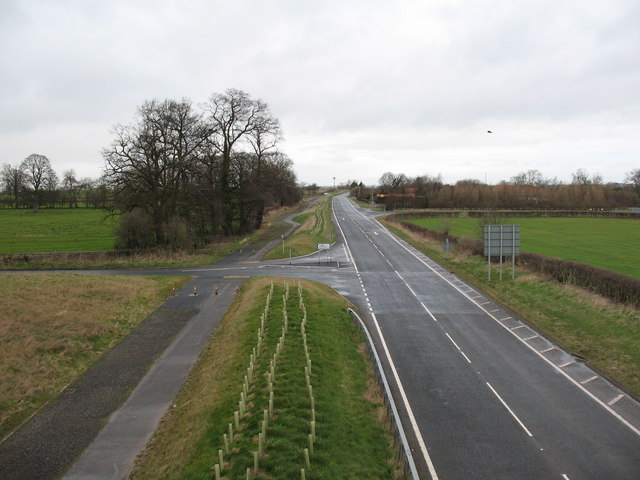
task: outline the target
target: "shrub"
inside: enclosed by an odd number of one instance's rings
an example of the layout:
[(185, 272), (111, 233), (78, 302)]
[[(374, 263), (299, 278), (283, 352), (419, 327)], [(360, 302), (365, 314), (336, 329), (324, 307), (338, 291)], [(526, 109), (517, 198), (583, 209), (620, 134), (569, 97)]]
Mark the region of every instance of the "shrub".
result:
[(192, 246), (192, 241), (187, 222), (182, 217), (176, 216), (172, 216), (164, 226), (165, 242), (166, 240), (168, 246), (174, 250), (189, 250)]
[(150, 248), (156, 246), (156, 239), (153, 222), (151, 216), (141, 208), (137, 208), (123, 215), (122, 216), (116, 234), (116, 248), (124, 250), (136, 250)]

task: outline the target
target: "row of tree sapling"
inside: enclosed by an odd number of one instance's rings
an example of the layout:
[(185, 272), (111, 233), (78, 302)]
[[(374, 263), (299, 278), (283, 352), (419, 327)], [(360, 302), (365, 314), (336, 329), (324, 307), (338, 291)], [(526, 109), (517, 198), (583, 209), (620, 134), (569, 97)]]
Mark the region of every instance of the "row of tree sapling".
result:
[[(312, 380), (312, 362), (307, 339), (307, 325), (308, 320), (301, 283), (297, 287), (298, 306), (301, 319), (295, 326), (300, 328), (300, 336), (294, 335), (292, 340), (286, 340), (291, 338), (289, 313), (287, 307), (290, 295), (290, 285), (285, 281), (283, 285), (282, 306), (281, 316), (271, 311), (275, 287), (272, 281), (266, 296), (265, 306), (260, 318), (260, 324), (243, 378), (239, 396), (238, 407), (233, 413), (233, 420), (227, 424), (227, 432), (223, 433), (221, 447), (217, 449), (216, 463), (212, 467), (213, 478), (220, 480), (225, 472), (230, 472), (234, 465), (249, 464), (243, 472), (247, 479), (259, 477), (261, 460), (265, 458), (268, 445), (268, 433), (270, 425), (279, 412), (282, 413), (287, 407), (284, 403), (277, 408), (277, 374), (286, 348), (294, 349), (302, 344), (305, 360), (293, 358), (288, 360), (289, 364), (280, 368), (300, 368), (300, 375), (304, 375), (304, 379), (308, 397), (309, 429), (306, 445), (299, 447), (302, 455), (300, 474), (302, 479), (306, 479), (306, 471), (311, 468), (311, 458), (315, 453), (316, 429), (316, 414)], [(282, 320), (277, 341), (270, 340), (270, 336), (275, 338), (278, 329), (275, 323), (279, 317)], [(270, 347), (271, 353), (267, 367), (265, 353)], [(264, 402), (261, 409), (255, 407), (261, 400)], [(250, 458), (247, 458), (247, 450), (251, 451)], [(294, 365), (302, 360), (304, 365)], [(294, 343), (299, 337), (300, 343)]]

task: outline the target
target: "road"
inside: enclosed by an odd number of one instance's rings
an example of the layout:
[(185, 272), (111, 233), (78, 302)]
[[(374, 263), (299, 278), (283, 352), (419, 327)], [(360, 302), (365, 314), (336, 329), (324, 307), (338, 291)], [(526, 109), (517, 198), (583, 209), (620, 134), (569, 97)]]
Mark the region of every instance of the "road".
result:
[[(531, 479), (588, 480), (640, 478), (640, 405), (571, 355), (567, 354), (501, 307), (384, 229), (369, 212), (358, 208), (345, 196), (334, 197), (334, 219), (340, 235), (330, 251), (301, 258), (264, 262), (256, 260), (264, 249), (253, 255), (236, 253), (210, 266), (181, 269), (116, 271), (91, 273), (193, 275), (193, 280), (163, 308), (192, 317), (125, 403), (114, 409), (109, 422), (64, 478), (76, 480), (125, 478), (138, 452), (155, 429), (163, 410), (169, 405), (180, 382), (168, 389), (161, 379), (154, 382), (153, 373), (178, 364), (181, 378), (188, 372), (187, 355), (194, 362), (207, 331), (212, 331), (224, 308), (212, 293), (217, 286), (221, 292), (232, 292), (243, 279), (259, 274), (311, 279), (330, 285), (358, 307), (381, 356), (421, 479)], [(10, 478), (33, 478), (27, 469), (19, 471), (26, 456), (15, 450), (11, 461), (0, 461), (0, 472), (12, 472)], [(53, 479), (68, 469), (75, 455), (58, 458), (55, 469), (47, 450), (39, 456), (43, 471), (50, 471)], [(45, 445), (52, 428), (35, 428), (31, 435), (42, 435)], [(69, 418), (83, 413), (71, 408), (55, 416)], [(123, 427), (135, 418), (135, 431)]]
[(396, 379), (397, 403), (404, 406), (405, 428), (410, 436), (422, 478), (463, 479), (635, 479), (640, 478), (640, 410), (637, 403), (596, 375), (581, 362), (559, 349), (508, 312), (390, 234), (373, 218), (343, 196), (334, 200), (335, 217), (346, 241), (347, 253), (352, 259), (366, 304), (359, 306), (369, 313), (369, 320), (378, 337), (381, 350), (389, 353), (389, 376)]

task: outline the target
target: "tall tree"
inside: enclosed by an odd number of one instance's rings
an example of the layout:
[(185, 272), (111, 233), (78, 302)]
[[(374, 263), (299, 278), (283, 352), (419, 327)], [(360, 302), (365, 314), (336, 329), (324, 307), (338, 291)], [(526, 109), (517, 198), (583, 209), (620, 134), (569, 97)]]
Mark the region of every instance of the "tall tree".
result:
[[(254, 99), (244, 91), (236, 89), (228, 89), (225, 93), (212, 95), (206, 108), (208, 112), (207, 121), (214, 139), (213, 143), (221, 155), (219, 183), (219, 193), (221, 202), (223, 221), (223, 229), (225, 234), (231, 234), (233, 230), (233, 220), (236, 206), (233, 200), (233, 186), (231, 180), (231, 169), (232, 155), (238, 145), (249, 140), (250, 135), (256, 135), (256, 131), (272, 127), (277, 124), (265, 102), (259, 99)], [(267, 135), (265, 129), (260, 135)]]
[(57, 184), (57, 176), (51, 166), (49, 159), (45, 155), (33, 154), (28, 156), (21, 164), (20, 168), (24, 175), (25, 183), (31, 194), (32, 206), (34, 210), (38, 210), (44, 198), (45, 192)]
[(9, 196), (12, 201), (14, 208), (18, 208), (20, 204), (20, 196), (25, 187), (25, 174), (19, 166), (13, 166), (8, 164), (4, 164), (0, 173), (0, 180), (3, 185), (3, 191)]
[(69, 208), (77, 208), (78, 206), (77, 202), (80, 191), (80, 184), (76, 177), (75, 171), (72, 169), (63, 172), (63, 188), (66, 195), (66, 201), (68, 202)]
[(636, 193), (640, 196), (640, 168), (636, 168), (626, 173), (625, 180), (631, 184)]
[(164, 226), (172, 216), (178, 214), (181, 207), (180, 202), (190, 175), (190, 171), (195, 167), (195, 156), (199, 146), (205, 141), (205, 137), (199, 115), (194, 112), (190, 102), (183, 100), (179, 102), (172, 100), (159, 101), (153, 100), (145, 103), (138, 109), (136, 123), (126, 126), (118, 125), (114, 128), (115, 140), (103, 153), (106, 163), (105, 176), (110, 185), (116, 191), (115, 207), (127, 212), (139, 206), (151, 215), (157, 241), (160, 245), (164, 243)]

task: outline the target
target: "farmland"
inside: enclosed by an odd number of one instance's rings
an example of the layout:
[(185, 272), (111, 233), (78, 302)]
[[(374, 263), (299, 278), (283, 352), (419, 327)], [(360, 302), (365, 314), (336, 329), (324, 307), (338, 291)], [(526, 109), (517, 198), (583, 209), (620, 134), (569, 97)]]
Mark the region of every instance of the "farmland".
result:
[[(521, 247), (522, 251), (589, 264), (635, 277), (640, 277), (640, 256), (637, 249), (640, 244), (640, 221), (632, 219), (594, 218), (520, 218), (504, 221), (504, 223), (515, 223), (521, 225)], [(439, 218), (419, 218), (408, 221), (435, 230), (441, 231), (448, 229), (451, 235), (480, 238), (479, 220), (472, 218)]]
[(51, 252), (92, 251), (113, 249), (115, 241), (114, 227), (116, 219), (107, 216), (106, 210), (85, 208), (71, 209), (41, 209), (36, 212), (26, 209), (0, 209), (0, 254)]

